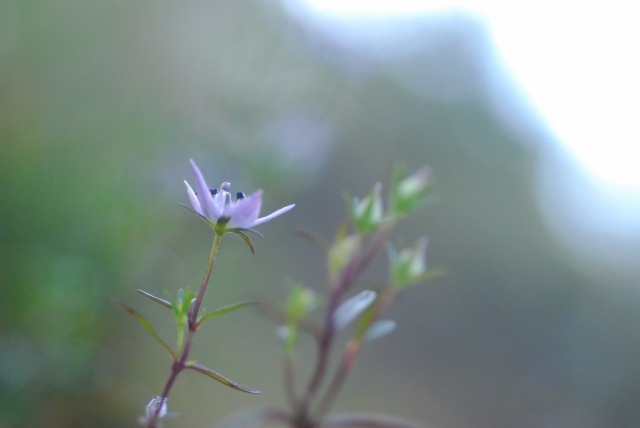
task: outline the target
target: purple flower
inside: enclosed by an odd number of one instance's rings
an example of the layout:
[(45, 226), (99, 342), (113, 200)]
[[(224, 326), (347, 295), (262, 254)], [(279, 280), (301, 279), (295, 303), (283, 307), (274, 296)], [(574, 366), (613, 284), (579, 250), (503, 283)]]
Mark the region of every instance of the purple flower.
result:
[(259, 217), (262, 201), (262, 190), (257, 191), (245, 198), (244, 193), (238, 192), (235, 200), (232, 199), (229, 182), (223, 182), (219, 189), (210, 189), (196, 163), (190, 159), (191, 168), (195, 177), (195, 192), (185, 180), (188, 195), (193, 210), (211, 224), (218, 233), (228, 229), (244, 230), (253, 228), (285, 213), (294, 208), (294, 204), (281, 208), (266, 216)]

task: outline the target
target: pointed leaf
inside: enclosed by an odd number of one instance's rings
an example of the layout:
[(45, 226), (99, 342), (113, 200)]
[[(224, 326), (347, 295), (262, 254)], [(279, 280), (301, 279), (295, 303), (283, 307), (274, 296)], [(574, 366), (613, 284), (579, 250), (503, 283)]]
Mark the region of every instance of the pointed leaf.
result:
[(188, 363), (185, 367), (206, 375), (214, 379), (223, 384), (239, 391), (253, 394), (257, 394), (261, 393), (261, 391), (245, 387), (231, 380), (209, 368), (201, 365), (197, 364)]
[(216, 227), (216, 225), (210, 221), (207, 217), (199, 213), (192, 208), (184, 204), (178, 204), (182, 207), (185, 208), (193, 213), (199, 217), (212, 228), (215, 233)]
[(336, 310), (334, 314), (334, 322), (336, 329), (340, 330), (345, 327), (355, 319), (375, 301), (376, 293), (370, 290), (364, 290), (343, 302)]
[(175, 362), (178, 359), (171, 348), (169, 346), (157, 333), (150, 323), (139, 313), (135, 310), (129, 306), (121, 302), (117, 301), (124, 309), (138, 321), (157, 342), (165, 348)]
[(138, 292), (151, 300), (152, 300), (170, 309), (172, 309), (172, 303), (168, 301), (153, 295), (152, 294), (140, 289), (137, 289)]
[(364, 336), (364, 341), (371, 341), (376, 340), (390, 333), (394, 330), (396, 326), (396, 322), (392, 320), (378, 320), (371, 325), (366, 332)]
[(245, 301), (243, 302), (238, 302), (215, 310), (201, 317), (200, 321), (197, 323), (200, 325), (208, 320), (224, 314), (229, 313), (250, 305), (259, 304), (263, 302), (257, 301)]
[(328, 251), (328, 245), (326, 241), (322, 237), (315, 233), (305, 229), (296, 229), (295, 232), (297, 235), (305, 239), (313, 244), (325, 253)]
[(253, 255), (254, 253), (255, 255), (255, 249), (253, 244), (250, 238), (243, 232), (237, 229), (233, 229), (229, 231), (233, 233), (234, 233), (241, 237), (249, 247)]

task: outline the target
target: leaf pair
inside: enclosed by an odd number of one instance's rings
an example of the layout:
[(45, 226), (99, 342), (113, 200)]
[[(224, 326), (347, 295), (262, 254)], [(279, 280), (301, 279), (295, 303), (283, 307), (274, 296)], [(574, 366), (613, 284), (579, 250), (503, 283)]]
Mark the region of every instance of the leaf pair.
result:
[[(137, 291), (146, 297), (170, 309), (174, 310), (174, 314), (188, 314), (188, 309), (184, 310), (183, 302), (186, 300), (192, 300), (186, 296), (192, 296), (191, 291), (180, 289), (178, 296), (178, 302), (181, 306), (179, 308), (171, 302), (160, 298), (138, 288)], [(199, 316), (197, 323), (198, 327), (202, 325), (204, 322), (224, 314), (226, 314), (251, 305), (263, 303), (259, 301), (243, 301), (219, 308), (209, 313), (205, 313)], [(181, 293), (184, 293), (185, 298), (181, 298)]]
[[(183, 344), (184, 327), (188, 317), (189, 309), (193, 295), (190, 290), (183, 290), (181, 289), (178, 294), (178, 298), (175, 304), (160, 298), (142, 290), (137, 290), (146, 297), (172, 310), (179, 325), (177, 350), (175, 351), (163, 340), (153, 327), (150, 322), (137, 311), (128, 305), (122, 302), (116, 301), (165, 349), (170, 356), (173, 364), (179, 363), (180, 359), (178, 355)], [(192, 361), (184, 364), (179, 370), (184, 369), (189, 369), (203, 374), (214, 379), (223, 384), (239, 391), (256, 394), (261, 391), (243, 386), (236, 382), (209, 368)], [(227, 313), (233, 312), (239, 309), (260, 302), (254, 301), (245, 301), (223, 307), (199, 317), (197, 326), (208, 320)]]

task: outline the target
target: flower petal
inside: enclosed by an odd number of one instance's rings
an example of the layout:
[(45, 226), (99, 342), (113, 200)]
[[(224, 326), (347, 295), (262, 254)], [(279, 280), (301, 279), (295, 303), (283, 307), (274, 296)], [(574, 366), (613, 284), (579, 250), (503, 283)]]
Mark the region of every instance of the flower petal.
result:
[(201, 215), (204, 215), (199, 201), (195, 193), (191, 187), (186, 180), (184, 182), (187, 189), (188, 194), (193, 210), (197, 213)]
[(266, 216), (261, 218), (259, 218), (252, 224), (248, 226), (245, 227), (249, 228), (254, 227), (269, 221), (289, 211), (295, 207), (295, 203), (290, 205), (286, 206), (277, 210)]
[(191, 158), (190, 162), (192, 170), (196, 180), (196, 189), (198, 193), (197, 197), (200, 203), (203, 215), (213, 221), (216, 221), (220, 216), (221, 210), (217, 204), (215, 203), (208, 186), (203, 176), (195, 162)]
[(226, 208), (225, 213), (230, 219), (228, 227), (235, 228), (245, 229), (251, 227), (255, 222), (260, 212), (262, 201), (262, 190), (259, 190), (249, 196), (230, 204)]

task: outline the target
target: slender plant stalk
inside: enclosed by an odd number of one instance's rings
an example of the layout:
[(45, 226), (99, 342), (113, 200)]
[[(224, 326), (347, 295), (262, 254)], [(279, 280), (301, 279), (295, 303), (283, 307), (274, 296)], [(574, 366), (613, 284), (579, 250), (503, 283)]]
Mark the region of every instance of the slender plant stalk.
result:
[(182, 352), (179, 359), (173, 362), (170, 373), (162, 393), (160, 402), (156, 408), (153, 417), (148, 421), (147, 428), (156, 428), (157, 422), (162, 408), (166, 402), (171, 389), (179, 373), (186, 368), (186, 365), (191, 348), (193, 338), (198, 328), (198, 315), (210, 278), (215, 263), (215, 259), (221, 242), (221, 235), (216, 234), (214, 238), (213, 244), (205, 274), (201, 284), (199, 292), (192, 307), (189, 312), (188, 327), (188, 332)]
[[(335, 401), (348, 375), (357, 355), (361, 348), (362, 344), (362, 340), (351, 340), (347, 345), (342, 360), (321, 400), (316, 412), (316, 418), (322, 418), (329, 410)], [(382, 293), (380, 296), (380, 302), (375, 308), (375, 312), (372, 316), (372, 323), (380, 318), (383, 312), (384, 313), (395, 297), (394, 293)]]
[(329, 385), (317, 408), (315, 416), (318, 418), (322, 418), (328, 411), (335, 400), (349, 373), (356, 356), (360, 348), (361, 343), (358, 341), (353, 341), (348, 344), (342, 360)]
[(206, 272), (203, 279), (199, 292), (189, 317), (189, 330), (195, 331), (197, 328), (196, 324), (198, 315), (209, 281), (215, 263), (215, 259), (221, 242), (222, 235), (215, 233), (214, 239)]
[(294, 409), (298, 404), (295, 391), (295, 380), (293, 360), (290, 355), (286, 355), (284, 361), (284, 370), (285, 382), (284, 380), (286, 394), (290, 404)]
[[(356, 281), (358, 277), (372, 261), (382, 246), (391, 229), (390, 225), (379, 229), (372, 238), (362, 256), (353, 260), (345, 268), (338, 283), (331, 287), (331, 292), (323, 329), (318, 338), (318, 355), (315, 368), (302, 398), (298, 404), (297, 413), (298, 427), (303, 427), (311, 423), (310, 419), (311, 405), (325, 377), (329, 362), (330, 353), (334, 340), (335, 332), (334, 317), (336, 311), (346, 294)], [(350, 358), (345, 367), (341, 366), (338, 370), (349, 370), (353, 361), (355, 353)], [(334, 386), (335, 390), (328, 391), (328, 393), (337, 393), (341, 386), (341, 382), (337, 381)], [(322, 407), (327, 407), (332, 400), (326, 396), (323, 402), (327, 402), (326, 406), (322, 403)]]

